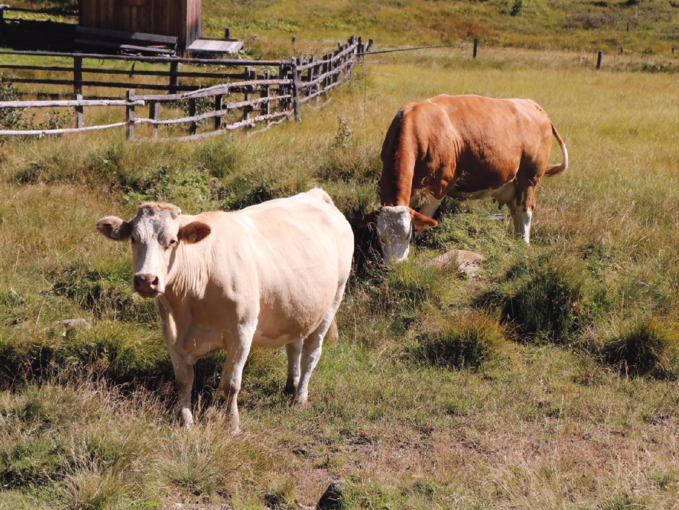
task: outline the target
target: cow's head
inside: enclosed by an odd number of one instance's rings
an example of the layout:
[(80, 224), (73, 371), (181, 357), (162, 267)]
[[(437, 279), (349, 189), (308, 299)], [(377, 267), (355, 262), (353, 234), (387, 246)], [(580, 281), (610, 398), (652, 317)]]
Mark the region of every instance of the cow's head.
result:
[(174, 205), (162, 203), (145, 203), (138, 208), (135, 216), (129, 222), (113, 216), (100, 219), (95, 226), (106, 238), (118, 241), (125, 241), (129, 239), (132, 248), (134, 269), (133, 290), (143, 297), (152, 298), (164, 292), (176, 253), (180, 243), (198, 243), (210, 234), (211, 228), (205, 223), (194, 221), (182, 226), (180, 219), (181, 210)]
[(437, 226), (438, 222), (421, 214), (406, 206), (384, 206), (376, 213), (372, 213), (364, 217), (351, 220), (353, 224), (365, 225), (376, 222), (377, 231), (379, 238), (385, 263), (403, 262), (407, 259), (413, 229), (424, 229)]

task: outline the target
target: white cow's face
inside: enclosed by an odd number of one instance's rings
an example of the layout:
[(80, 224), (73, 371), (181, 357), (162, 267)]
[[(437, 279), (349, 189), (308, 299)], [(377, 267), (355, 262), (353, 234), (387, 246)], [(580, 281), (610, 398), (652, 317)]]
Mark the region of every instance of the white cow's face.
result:
[(114, 240), (129, 240), (132, 248), (134, 272), (133, 290), (143, 297), (152, 298), (164, 292), (172, 265), (180, 242), (196, 243), (208, 236), (211, 230), (209, 226), (201, 222), (194, 221), (182, 227), (178, 218), (181, 213), (180, 209), (170, 204), (160, 204), (153, 203), (140, 205), (134, 218), (128, 222), (116, 217), (107, 217), (98, 221), (96, 227), (105, 236)]
[(406, 260), (409, 252), (409, 246), (412, 233), (412, 221), (409, 207), (403, 206), (398, 206), (392, 207), (386, 206), (381, 208), (377, 224), (377, 231), (381, 245), (385, 263), (401, 262)]

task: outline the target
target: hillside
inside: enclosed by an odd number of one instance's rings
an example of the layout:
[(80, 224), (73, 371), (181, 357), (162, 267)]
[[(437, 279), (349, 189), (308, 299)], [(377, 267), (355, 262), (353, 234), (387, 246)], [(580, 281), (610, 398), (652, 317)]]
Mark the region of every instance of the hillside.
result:
[(415, 0), (382, 0), (367, 2), (307, 0), (303, 2), (263, 0), (206, 0), (204, 7), (204, 29), (212, 36), (222, 35), (224, 26), (230, 26), (235, 36), (245, 38), (249, 47), (286, 57), (292, 49), (289, 39), (295, 34), (302, 45), (321, 39), (342, 40), (354, 33), (375, 38), (379, 44), (397, 47), (412, 45), (449, 44), (479, 38), (482, 44), (540, 49), (619, 52), (622, 45), (627, 52), (643, 52), (670, 55), (672, 46), (679, 48), (679, 3), (673, 0), (621, 0), (604, 1), (582, 0), (455, 0), (439, 1)]

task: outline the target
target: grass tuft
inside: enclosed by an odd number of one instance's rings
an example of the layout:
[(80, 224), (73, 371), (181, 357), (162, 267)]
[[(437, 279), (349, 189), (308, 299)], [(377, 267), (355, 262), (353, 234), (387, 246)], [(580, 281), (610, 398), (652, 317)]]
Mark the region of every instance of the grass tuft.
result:
[(496, 318), (485, 312), (475, 312), (466, 316), (446, 318), (443, 324), (439, 324), (421, 331), (417, 336), (419, 344), (415, 351), (416, 358), (433, 365), (444, 366), (455, 369), (466, 368), (480, 368), (486, 362), (495, 356), (505, 343), (505, 331)]
[(602, 351), (605, 361), (612, 365), (619, 367), (623, 372), (635, 375), (647, 375), (658, 378), (676, 379), (679, 374), (679, 333), (676, 328), (663, 323), (660, 318), (652, 317), (650, 318), (638, 318), (622, 323), (611, 337), (605, 340)]

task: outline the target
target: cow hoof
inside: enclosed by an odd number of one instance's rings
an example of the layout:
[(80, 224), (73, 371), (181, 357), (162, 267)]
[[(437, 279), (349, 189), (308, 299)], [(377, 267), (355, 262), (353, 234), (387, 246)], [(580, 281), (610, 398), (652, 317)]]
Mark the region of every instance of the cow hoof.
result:
[(286, 386), (284, 390), (284, 394), (288, 396), (293, 396), (295, 395), (297, 390), (296, 386), (286, 384)]
[(294, 404), (298, 409), (304, 409), (308, 407), (308, 395), (304, 395), (302, 396), (298, 395), (295, 397)]
[(181, 416), (183, 425), (183, 428), (189, 430), (193, 428), (194, 422), (192, 415), (192, 414), (189, 409), (184, 408), (181, 412)]

